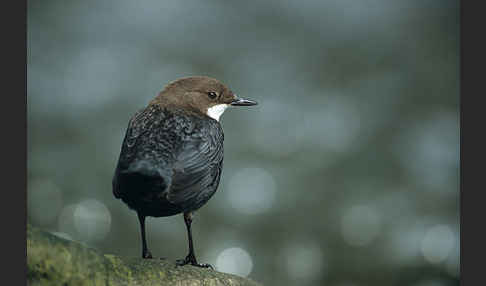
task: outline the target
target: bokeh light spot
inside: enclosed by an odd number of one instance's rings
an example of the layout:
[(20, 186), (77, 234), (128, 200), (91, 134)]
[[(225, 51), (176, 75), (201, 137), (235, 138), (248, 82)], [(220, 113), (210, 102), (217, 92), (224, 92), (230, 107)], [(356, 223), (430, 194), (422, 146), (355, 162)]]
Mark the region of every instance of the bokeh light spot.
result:
[(276, 192), (276, 184), (272, 175), (262, 168), (245, 168), (238, 171), (230, 180), (226, 192), (228, 201), (233, 208), (239, 212), (245, 214), (256, 214), (264, 212), (271, 208), (275, 200)]
[(87, 241), (95, 241), (103, 239), (108, 233), (110, 229), (111, 223), (111, 215), (109, 211), (104, 204), (96, 200), (92, 199), (88, 199), (78, 204), (74, 210), (74, 225), (80, 238), (81, 239)]
[(388, 242), (386, 248), (388, 253), (387, 258), (388, 261), (399, 264), (407, 264), (415, 262), (417, 258), (420, 258), (420, 246), (426, 228), (420, 223), (416, 223), (412, 220), (406, 220), (401, 222), (396, 222), (388, 234)]
[(232, 274), (238, 275), (244, 277), (248, 276), (251, 272), (253, 267), (253, 262), (251, 257), (248, 252), (241, 248), (234, 247), (232, 248), (228, 248), (222, 251), (218, 256), (216, 260), (216, 269), (219, 271)]
[(421, 250), (424, 257), (428, 262), (433, 263), (439, 263), (445, 260), (449, 255), (454, 245), (454, 237), (452, 232), (449, 226), (445, 225), (436, 225), (428, 230), (423, 239), (421, 245)]

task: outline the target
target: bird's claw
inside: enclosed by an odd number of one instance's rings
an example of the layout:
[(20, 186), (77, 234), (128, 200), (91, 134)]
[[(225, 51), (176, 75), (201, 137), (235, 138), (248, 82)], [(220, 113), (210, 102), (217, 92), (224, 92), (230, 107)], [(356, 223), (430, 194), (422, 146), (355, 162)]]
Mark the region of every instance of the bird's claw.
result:
[(204, 268), (208, 268), (212, 270), (214, 270), (214, 267), (213, 269), (212, 265), (205, 263), (203, 264), (199, 264), (196, 266)]
[(189, 264), (193, 266), (204, 268), (210, 268), (211, 270), (215, 270), (214, 269), (211, 265), (206, 263), (202, 264), (201, 264), (196, 261), (195, 257), (188, 256), (184, 259), (180, 259), (176, 261), (176, 265), (179, 266), (183, 266)]

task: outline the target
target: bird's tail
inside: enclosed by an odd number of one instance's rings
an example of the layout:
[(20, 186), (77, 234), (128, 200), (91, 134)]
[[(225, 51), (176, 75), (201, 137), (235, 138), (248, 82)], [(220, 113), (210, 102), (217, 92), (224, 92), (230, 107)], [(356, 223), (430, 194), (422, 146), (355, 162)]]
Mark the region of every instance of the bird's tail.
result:
[(120, 198), (125, 191), (129, 191), (130, 193), (139, 192), (144, 192), (142, 193), (150, 192), (157, 193), (165, 191), (170, 186), (171, 178), (170, 169), (157, 167), (157, 166), (146, 161), (140, 161), (135, 164), (133, 164), (126, 169), (119, 172), (118, 179), (113, 184), (113, 193), (116, 198)]

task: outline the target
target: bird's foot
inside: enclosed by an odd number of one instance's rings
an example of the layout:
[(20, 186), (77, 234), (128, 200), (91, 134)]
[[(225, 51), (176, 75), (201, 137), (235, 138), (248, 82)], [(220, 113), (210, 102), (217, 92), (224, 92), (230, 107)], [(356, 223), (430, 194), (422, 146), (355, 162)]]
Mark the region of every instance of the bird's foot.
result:
[(147, 259), (152, 259), (153, 257), (150, 251), (146, 250), (147, 251), (143, 251), (142, 256), (142, 258)]
[(179, 266), (183, 266), (189, 264), (190, 264), (193, 266), (204, 268), (211, 268), (209, 269), (213, 270), (215, 269), (209, 264), (205, 264), (207, 263), (202, 264), (198, 263), (193, 255), (189, 255), (184, 259), (180, 259), (176, 261), (176, 265)]

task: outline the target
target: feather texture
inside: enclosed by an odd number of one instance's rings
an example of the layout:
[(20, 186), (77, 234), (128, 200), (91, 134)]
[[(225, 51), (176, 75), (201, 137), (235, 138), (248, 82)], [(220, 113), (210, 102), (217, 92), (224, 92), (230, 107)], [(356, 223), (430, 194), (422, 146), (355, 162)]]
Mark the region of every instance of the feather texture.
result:
[(215, 192), (219, 184), (222, 169), (223, 157), (223, 144), (224, 136), (222, 128), (217, 121), (206, 116), (176, 109), (165, 108), (155, 104), (136, 113), (129, 122), (113, 181), (113, 192), (116, 197), (122, 199), (130, 208), (143, 212), (147, 215), (156, 217), (173, 215), (178, 213), (196, 210), (206, 203)]

